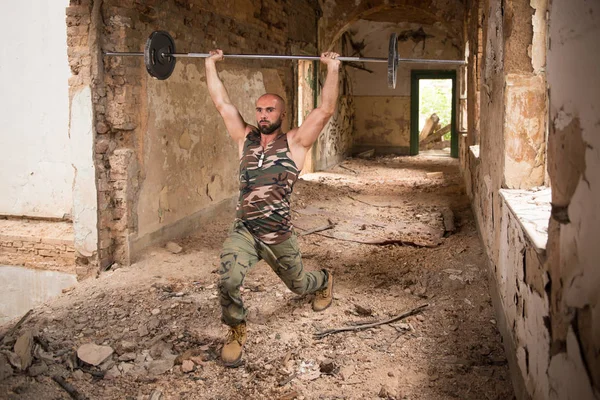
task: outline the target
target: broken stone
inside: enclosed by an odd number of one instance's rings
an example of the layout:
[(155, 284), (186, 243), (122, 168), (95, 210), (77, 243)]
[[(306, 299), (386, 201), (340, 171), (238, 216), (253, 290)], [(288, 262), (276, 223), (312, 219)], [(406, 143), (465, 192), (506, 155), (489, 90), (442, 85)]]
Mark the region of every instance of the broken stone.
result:
[(3, 353), (7, 358), (9, 363), (15, 368), (21, 370), (21, 362), (20, 357), (16, 354), (10, 351), (3, 351)]
[(442, 271), (452, 275), (459, 275), (463, 272), (461, 270), (449, 268), (447, 269), (445, 269)]
[(176, 243), (174, 242), (168, 242), (165, 247), (166, 247), (167, 251), (168, 249), (171, 253), (175, 254), (179, 254), (181, 251), (182, 253), (183, 248)]
[(115, 365), (105, 373), (104, 378), (106, 380), (111, 380), (121, 376), (121, 373), (116, 365)]
[(148, 335), (149, 333), (148, 328), (145, 326), (147, 325), (140, 325), (137, 331), (140, 337), (143, 337)]
[(181, 369), (183, 373), (189, 373), (194, 371), (194, 363), (190, 360), (184, 360), (182, 364)]
[(160, 320), (158, 318), (154, 317), (153, 317), (149, 319), (147, 326), (148, 329), (151, 330), (158, 328), (160, 324)]
[(129, 353), (136, 349), (136, 343), (128, 341), (122, 341), (121, 340), (119, 349), (121, 353)]
[(393, 325), (396, 329), (397, 330), (409, 331), (410, 329), (410, 325), (407, 323), (398, 323)]
[(122, 374), (125, 375), (130, 373), (134, 370), (135, 366), (131, 363), (121, 362), (118, 367)]
[(204, 361), (202, 357), (197, 356), (193, 356), (189, 358), (191, 359), (190, 360), (195, 363), (194, 364), (198, 365), (202, 365)]
[(5, 354), (0, 354), (0, 382), (5, 379), (13, 375), (13, 370), (9, 363), (8, 358)]
[(84, 374), (83, 371), (82, 371), (78, 369), (78, 370), (73, 371), (71, 375), (73, 379), (77, 380), (81, 380), (84, 378)]
[(359, 158), (365, 159), (373, 157), (375, 153), (375, 149), (370, 149), (357, 154), (356, 157)]
[(338, 368), (334, 362), (330, 360), (326, 360), (322, 362), (321, 362), (319, 366), (319, 369), (322, 374), (331, 375), (335, 373)]
[(109, 358), (108, 358), (97, 367), (99, 367), (101, 371), (105, 371), (105, 372), (111, 369), (116, 364), (110, 356)]
[(150, 350), (150, 354), (154, 359), (163, 358), (176, 358), (172, 353), (173, 345), (172, 343), (168, 343), (161, 340), (152, 346)]
[(162, 392), (158, 390), (154, 390), (150, 395), (149, 400), (161, 400), (162, 398)]
[(380, 390), (378, 394), (379, 399), (380, 398), (389, 399), (394, 399), (396, 398), (394, 393), (393, 393), (392, 389), (387, 386), (388, 385), (383, 385)]
[(350, 376), (352, 376), (355, 372), (355, 366), (353, 365), (345, 365), (340, 368), (339, 374), (343, 380), (348, 380)]
[(183, 353), (177, 356), (175, 362), (175, 364), (181, 364), (186, 360), (192, 360), (198, 356), (199, 356), (205, 351), (200, 348), (193, 348), (187, 350)]
[(32, 354), (34, 341), (32, 331), (28, 330), (19, 337), (16, 342), (14, 346), (14, 352), (19, 356), (20, 362), (20, 369), (25, 370), (32, 364), (33, 358)]
[(109, 346), (99, 346), (93, 343), (89, 343), (82, 345), (78, 348), (77, 353), (78, 358), (86, 363), (94, 366), (98, 366), (113, 354), (114, 350)]
[(372, 309), (363, 307), (357, 304), (355, 304), (355, 309), (358, 314), (364, 316), (371, 316), (373, 312)]
[(318, 379), (321, 375), (321, 372), (318, 370), (314, 370), (316, 371), (311, 371), (307, 373), (303, 374), (299, 376), (299, 379), (306, 381), (310, 381)]
[(128, 352), (130, 353), (125, 353), (121, 355), (118, 359), (119, 361), (124, 362), (132, 361), (136, 360), (137, 355), (133, 352)]
[(31, 377), (35, 377), (44, 373), (48, 370), (48, 366), (44, 362), (40, 362), (42, 363), (32, 365), (29, 369), (28, 372)]
[(433, 172), (429, 173), (426, 173), (427, 178), (433, 179), (438, 178), (443, 178), (444, 175), (443, 172)]
[(149, 375), (160, 375), (165, 373), (174, 367), (174, 358), (172, 359), (168, 359), (156, 360), (149, 363), (148, 370)]

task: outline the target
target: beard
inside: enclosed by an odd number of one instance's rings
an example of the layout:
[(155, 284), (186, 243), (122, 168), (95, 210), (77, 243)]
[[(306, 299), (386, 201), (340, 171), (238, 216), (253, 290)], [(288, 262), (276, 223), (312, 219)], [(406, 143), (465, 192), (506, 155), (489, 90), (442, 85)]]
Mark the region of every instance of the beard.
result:
[(259, 122), (258, 124), (258, 128), (261, 133), (267, 135), (269, 135), (273, 133), (278, 129), (281, 127), (282, 121), (283, 120), (279, 119), (274, 122), (268, 125), (263, 126)]

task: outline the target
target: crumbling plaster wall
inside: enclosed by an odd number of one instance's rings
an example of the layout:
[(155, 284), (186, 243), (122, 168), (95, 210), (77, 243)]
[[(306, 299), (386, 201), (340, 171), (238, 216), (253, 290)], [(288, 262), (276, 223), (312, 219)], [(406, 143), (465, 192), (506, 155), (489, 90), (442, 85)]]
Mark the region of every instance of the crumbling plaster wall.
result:
[(552, 198), (553, 210), (549, 228), (547, 269), (552, 283), (549, 293), (550, 301), (551, 350), (548, 371), (551, 399), (600, 399), (600, 299), (598, 295), (600, 284), (600, 247), (597, 242), (600, 235), (600, 118), (598, 112), (600, 105), (600, 76), (597, 69), (600, 64), (600, 2), (576, 0), (570, 2), (553, 1), (550, 10), (549, 47), (547, 63), (550, 97), (548, 169), (552, 186)]
[[(466, 166), (465, 176), (480, 232), (490, 263), (493, 298), (498, 315), (498, 326), (503, 335), (517, 396), (521, 399), (599, 399), (600, 365), (598, 361), (600, 329), (596, 292), (599, 284), (597, 239), (598, 235), (599, 189), (598, 117), (593, 110), (600, 104), (598, 73), (598, 6), (582, 0), (572, 3), (535, 1), (510, 1), (488, 0), (482, 2), (483, 38), (483, 61), (481, 74), (480, 147), (461, 150), (462, 165)], [(500, 188), (531, 188), (545, 183), (546, 143), (545, 131), (548, 112), (550, 116), (547, 166), (552, 186), (553, 209), (548, 228), (548, 243), (544, 249), (532, 244), (517, 216), (499, 193)], [(477, 84), (477, 65), (469, 63), (469, 86)], [(547, 11), (549, 6), (549, 51), (546, 59)], [(470, 38), (475, 36), (474, 25), (467, 19)], [(546, 89), (546, 68), (550, 98), (548, 111)], [(465, 136), (460, 143), (465, 147), (470, 141)], [(474, 11), (477, 3), (469, 3)], [(474, 128), (469, 125), (469, 136)]]
[[(498, 194), (501, 187), (528, 188), (543, 184), (544, 180), (543, 174), (533, 176), (545, 147), (545, 89), (545, 77), (541, 76), (542, 68), (537, 66), (538, 58), (529, 56), (534, 35), (533, 21), (546, 13), (546, 3), (536, 2), (534, 7), (524, 0), (503, 2), (496, 0), (488, 0), (482, 2), (483, 36), (483, 47), (480, 88), (480, 160), (473, 189), (473, 199), (480, 230), (491, 260), (495, 263), (499, 256), (499, 229), (501, 218), (501, 201)], [(468, 87), (477, 87), (477, 71), (469, 73)], [(469, 63), (469, 70), (479, 67)], [(531, 173), (525, 176), (522, 169), (526, 169)], [(470, 29), (474, 29), (477, 24), (470, 24)], [(472, 31), (470, 37), (477, 35)]]
[[(373, 73), (359, 69), (350, 69), (354, 94), (355, 109), (354, 138), (354, 153), (373, 148), (379, 153), (409, 154), (411, 122), (411, 71), (431, 69), (442, 70), (454, 70), (457, 66), (417, 63), (399, 63), (396, 88), (392, 89), (387, 86), (387, 63), (365, 63), (364, 67)], [(391, 23), (360, 20), (350, 28), (350, 39), (363, 50), (361, 56), (368, 57), (388, 58), (389, 36), (393, 31), (399, 35), (398, 50), (401, 58), (426, 59), (446, 59), (457, 60), (461, 59), (461, 40), (457, 39), (441, 24), (431, 26), (407, 22)]]
[[(179, 59), (173, 74), (167, 81), (154, 81), (147, 74), (141, 57), (101, 57), (93, 97), (95, 124), (99, 195), (99, 252), (101, 268), (113, 262), (129, 263), (144, 246), (185, 234), (200, 227), (211, 214), (233, 211), (232, 201), (237, 195), (237, 152), (208, 96), (202, 61)], [(105, 51), (142, 51), (147, 36), (154, 30), (166, 30), (174, 37), (178, 52), (201, 51), (219, 47), (230, 53), (288, 53), (290, 48), (315, 50), (316, 46), (317, 2), (295, 0), (283, 2), (272, 0), (257, 2), (242, 0), (224, 2), (202, 1), (144, 1), (96, 1), (99, 5), (97, 31), (101, 33), (100, 48)], [(294, 93), (293, 65), (291, 61), (227, 60), (219, 65), (221, 76), (243, 115), (251, 123), (254, 119), (253, 104), (257, 97), (266, 91), (276, 92), (286, 98), (288, 106), (285, 128), (289, 130)], [(347, 121), (343, 99), (335, 119), (325, 132), (330, 137), (338, 137), (339, 121)], [(328, 146), (329, 160), (338, 157), (339, 148)]]

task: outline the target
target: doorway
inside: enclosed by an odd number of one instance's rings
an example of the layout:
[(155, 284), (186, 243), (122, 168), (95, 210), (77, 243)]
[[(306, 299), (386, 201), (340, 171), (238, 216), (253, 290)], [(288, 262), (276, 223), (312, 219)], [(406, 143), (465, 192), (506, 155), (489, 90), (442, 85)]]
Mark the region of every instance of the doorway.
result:
[(456, 71), (424, 70), (411, 71), (411, 118), (410, 155), (416, 155), (425, 148), (442, 149), (449, 145), (451, 157), (458, 158), (458, 137), (456, 133)]

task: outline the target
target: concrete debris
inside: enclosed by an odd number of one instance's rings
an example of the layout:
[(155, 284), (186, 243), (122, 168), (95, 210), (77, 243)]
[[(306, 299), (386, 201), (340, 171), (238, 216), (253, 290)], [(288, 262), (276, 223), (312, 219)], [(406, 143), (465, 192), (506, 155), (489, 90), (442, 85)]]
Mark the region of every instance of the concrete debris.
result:
[(25, 370), (32, 364), (33, 358), (33, 349), (34, 341), (33, 334), (29, 329), (18, 338), (15, 344), (14, 348), (14, 352), (19, 356), (20, 362), (20, 369)]
[(357, 154), (356, 155), (357, 158), (367, 159), (373, 157), (375, 153), (375, 149), (370, 149)]
[(10, 364), (6, 355), (0, 353), (0, 382), (9, 377), (13, 375), (13, 370)]
[(178, 254), (182, 252), (183, 250), (183, 248), (176, 243), (174, 242), (168, 242), (165, 247), (168, 250), (172, 253), (174, 254)]
[(148, 400), (161, 400), (162, 398), (162, 392), (158, 390), (154, 390), (150, 395)]
[(387, 385), (383, 385), (380, 390), (377, 397), (390, 400), (395, 400), (396, 396), (392, 389), (388, 386)]
[[(135, 350), (137, 346), (136, 343), (129, 341), (121, 341), (119, 346), (118, 351), (121, 354), (125, 353), (129, 353)], [(135, 355), (134, 353), (134, 357), (135, 359)]]
[(46, 363), (42, 361), (41, 363), (35, 364), (30, 366), (28, 372), (29, 376), (34, 377), (41, 375), (48, 371), (48, 367)]
[[(306, 227), (325, 225), (334, 213), (337, 228), (300, 238), (303, 255), (308, 254), (309, 268), (329, 268), (338, 278), (333, 307), (324, 313), (311, 312), (310, 297), (294, 295), (269, 268), (256, 268), (246, 278), (242, 294), (248, 306), (248, 340), (243, 365), (234, 370), (225, 370), (218, 357), (226, 332), (219, 319), (219, 254), (230, 222), (208, 226), (186, 245), (186, 258), (163, 249), (131, 266), (82, 283), (54, 302), (34, 310), (22, 326), (0, 341), (0, 393), (8, 390), (23, 398), (57, 397), (58, 386), (50, 379), (58, 375), (89, 399), (118, 399), (153, 400), (176, 397), (271, 399), (354, 398), (450, 398), (451, 394), (460, 399), (513, 398), (509, 374), (496, 328), (490, 324), (494, 311), (481, 289), (486, 286), (479, 241), (469, 210), (447, 199), (456, 193), (457, 174), (444, 164), (432, 167), (430, 159), (383, 157), (371, 161), (355, 160), (348, 164), (361, 173), (355, 176), (345, 173), (339, 185), (328, 178), (327, 184), (300, 180), (296, 200), (304, 201), (313, 211), (294, 214), (295, 222), (306, 217)], [(443, 209), (452, 205), (461, 233), (441, 241), (435, 252), (409, 245), (366, 246), (323, 236), (339, 230), (341, 238), (354, 240), (363, 237), (397, 238), (401, 227), (404, 242), (436, 241), (448, 227), (442, 224)], [(375, 317), (380, 322), (421, 303), (419, 297), (429, 296), (433, 305), (422, 318), (416, 315), (361, 330), (317, 339), (311, 335), (332, 326), (354, 326)], [(16, 340), (29, 328), (33, 334), (33, 364), (22, 373), (20, 356), (13, 352)], [(432, 188), (412, 186), (413, 181), (425, 182), (425, 171), (443, 171), (449, 182), (427, 182)], [(369, 171), (368, 163), (380, 162), (393, 168)], [(349, 180), (364, 177), (368, 185), (357, 186)], [(462, 357), (459, 363), (443, 361), (446, 356)], [(471, 281), (470, 286), (455, 277)], [(457, 256), (457, 249), (467, 250)], [(417, 168), (406, 168), (416, 162)]]
[(104, 376), (104, 379), (107, 380), (111, 380), (121, 376), (121, 373), (116, 365), (109, 369)]
[(349, 379), (355, 372), (356, 368), (354, 364), (348, 364), (340, 367), (339, 374), (341, 378), (345, 381)]
[(84, 378), (84, 372), (78, 369), (78, 370), (73, 371), (73, 372), (71, 375), (73, 379), (78, 380), (83, 380)]
[(172, 369), (174, 366), (174, 357), (169, 359), (165, 359), (152, 361), (148, 366), (148, 374), (153, 375), (161, 375)]
[(136, 353), (132, 352), (128, 353), (125, 353), (120, 356), (119, 356), (118, 360), (122, 362), (126, 362), (133, 361), (135, 360), (137, 356)]
[(426, 177), (430, 179), (434, 179), (443, 178), (444, 174), (443, 172), (433, 172), (429, 173), (426, 173)]
[(147, 336), (149, 333), (148, 329), (146, 325), (143, 324), (139, 326), (137, 331), (139, 336), (142, 337)]
[(187, 373), (193, 372), (195, 368), (194, 363), (190, 360), (184, 360), (181, 367), (182, 372)]
[(98, 366), (106, 360), (112, 355), (114, 351), (112, 347), (108, 346), (100, 346), (93, 343), (87, 343), (79, 347), (77, 351), (77, 355), (79, 359), (86, 363), (94, 366)]
[(358, 315), (365, 316), (370, 316), (373, 314), (373, 310), (369, 308), (363, 307), (357, 304), (355, 304), (355, 311), (356, 311)]

